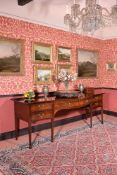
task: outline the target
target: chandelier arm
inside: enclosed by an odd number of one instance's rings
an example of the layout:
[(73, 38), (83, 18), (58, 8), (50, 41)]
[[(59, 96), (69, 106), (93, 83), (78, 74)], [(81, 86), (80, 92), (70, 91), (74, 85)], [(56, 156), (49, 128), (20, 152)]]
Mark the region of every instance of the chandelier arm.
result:
[(106, 11), (108, 15), (103, 14), (103, 16), (108, 17), (112, 16), (111, 15), (111, 14), (106, 8), (102, 8), (102, 12), (105, 11)]
[(86, 15), (86, 8), (84, 8), (80, 11), (81, 15), (85, 15), (83, 13), (84, 10)]
[(81, 18), (79, 18), (79, 21), (77, 25), (76, 24), (77, 28), (79, 26), (81, 22)]
[[(78, 21), (75, 25), (76, 25), (77, 28), (80, 24), (82, 19), (79, 17), (77, 17)], [(71, 17), (71, 24), (75, 22), (74, 21)]]

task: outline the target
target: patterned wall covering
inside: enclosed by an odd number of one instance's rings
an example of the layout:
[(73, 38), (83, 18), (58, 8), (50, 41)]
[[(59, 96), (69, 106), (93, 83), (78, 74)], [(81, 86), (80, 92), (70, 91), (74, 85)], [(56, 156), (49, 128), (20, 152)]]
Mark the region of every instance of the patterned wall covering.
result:
[[(25, 72), (23, 76), (0, 76), (0, 95), (7, 94), (13, 94), (22, 93), (25, 91), (33, 88), (33, 65), (34, 65), (32, 61), (32, 46), (33, 42), (39, 42), (49, 44), (51, 44), (53, 47), (52, 55), (53, 59), (53, 64), (48, 65), (54, 69), (57, 63), (57, 46), (69, 47), (72, 48), (72, 69), (75, 74), (77, 67), (77, 48), (83, 48), (89, 50), (98, 50), (99, 52), (98, 69), (98, 76), (97, 78), (89, 79), (79, 79), (71, 84), (69, 88), (72, 88), (80, 83), (84, 83), (85, 86), (93, 86), (97, 87), (101, 86), (106, 87), (117, 87), (117, 71), (112, 71), (110, 72), (106, 71), (106, 68), (105, 63), (109, 61), (116, 61), (117, 63), (117, 39), (110, 40), (106, 41), (101, 41), (101, 40), (88, 37), (82, 37), (76, 34), (75, 34), (68, 32), (43, 26), (22, 21), (10, 18), (0, 16), (0, 37), (10, 38), (15, 39), (22, 39), (24, 42), (24, 70)], [(50, 91), (56, 90), (56, 86), (52, 83), (49, 87)], [(38, 91), (42, 91), (42, 85), (37, 85)], [(60, 88), (64, 88), (62, 84)]]
[[(110, 40), (102, 41), (102, 47), (100, 53), (100, 59), (101, 61), (99, 63), (100, 74), (99, 79), (99, 86), (106, 87), (111, 87), (115, 88), (116, 87), (117, 89), (117, 39), (114, 39)], [(106, 70), (106, 66), (104, 65), (109, 62), (115, 62), (116, 64), (116, 70), (114, 71), (108, 71)]]

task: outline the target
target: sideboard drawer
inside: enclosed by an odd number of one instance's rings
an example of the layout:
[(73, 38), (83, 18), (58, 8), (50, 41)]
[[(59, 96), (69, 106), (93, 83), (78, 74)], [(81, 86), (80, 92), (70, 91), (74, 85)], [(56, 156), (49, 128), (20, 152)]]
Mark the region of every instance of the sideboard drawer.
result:
[(49, 102), (47, 103), (42, 103), (38, 104), (34, 105), (36, 104), (32, 105), (31, 106), (31, 112), (40, 111), (48, 110), (52, 110), (53, 104), (54, 103)]
[(82, 107), (84, 107), (89, 104), (89, 100), (87, 99), (82, 100), (74, 99), (75, 100), (68, 99), (67, 101), (63, 100), (65, 101), (55, 101), (54, 105), (55, 109), (55, 113), (60, 110), (65, 109), (76, 109)]
[(100, 101), (93, 103), (93, 107), (92, 105), (93, 108), (102, 107), (103, 105), (102, 101)]
[(45, 119), (49, 119), (52, 118), (52, 111), (46, 110), (48, 111), (41, 111), (37, 113), (33, 113), (32, 116), (31, 120), (33, 121), (31, 122), (34, 122)]
[(95, 100), (98, 101), (99, 100), (100, 102), (103, 98), (101, 94), (100, 96), (95, 97)]

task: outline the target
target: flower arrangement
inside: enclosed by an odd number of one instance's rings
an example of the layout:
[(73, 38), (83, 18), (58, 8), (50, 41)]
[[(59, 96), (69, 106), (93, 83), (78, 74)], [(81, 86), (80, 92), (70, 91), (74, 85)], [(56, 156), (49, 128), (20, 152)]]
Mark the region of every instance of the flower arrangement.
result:
[(35, 96), (35, 92), (31, 90), (29, 91), (28, 91), (24, 93), (24, 97), (29, 101), (33, 101), (32, 100)]
[(65, 86), (66, 90), (68, 90), (69, 81), (73, 81), (77, 79), (77, 74), (71, 74), (64, 70), (61, 70), (59, 74), (58, 75), (58, 80), (59, 82), (63, 82)]
[(58, 75), (58, 81), (64, 82), (67, 81), (72, 81), (76, 80), (77, 76), (77, 74), (71, 74), (64, 70), (61, 70), (59, 74)]

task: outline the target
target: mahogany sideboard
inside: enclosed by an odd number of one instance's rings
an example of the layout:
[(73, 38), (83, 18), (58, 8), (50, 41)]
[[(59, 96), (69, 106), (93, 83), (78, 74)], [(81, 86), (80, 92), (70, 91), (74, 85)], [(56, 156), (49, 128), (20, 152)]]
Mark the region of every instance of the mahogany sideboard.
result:
[(103, 94), (95, 94), (97, 95), (91, 94), (93, 95), (85, 95), (77, 97), (65, 98), (48, 97), (46, 98), (42, 97), (38, 98), (31, 102), (30, 103), (25, 101), (23, 98), (17, 99), (19, 98), (14, 98), (13, 101), (14, 101), (15, 123), (16, 139), (18, 138), (19, 134), (19, 124), (20, 120), (22, 120), (28, 123), (29, 142), (29, 148), (32, 148), (31, 138), (32, 128), (32, 123), (34, 123), (40, 120), (49, 119), (51, 120), (51, 140), (53, 143), (54, 131), (54, 125), (53, 125), (55, 116), (56, 117), (57, 112), (62, 110), (79, 109), (83, 108), (86, 109), (88, 108), (90, 113), (90, 127), (92, 127), (92, 112), (94, 107), (101, 107), (101, 122), (103, 125)]

